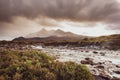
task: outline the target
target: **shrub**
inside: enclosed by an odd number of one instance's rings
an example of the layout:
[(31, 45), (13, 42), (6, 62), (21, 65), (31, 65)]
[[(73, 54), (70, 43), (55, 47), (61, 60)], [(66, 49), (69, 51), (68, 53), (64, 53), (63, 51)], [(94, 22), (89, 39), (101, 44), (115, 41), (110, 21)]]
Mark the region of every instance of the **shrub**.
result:
[(93, 76), (90, 73), (86, 66), (77, 64), (72, 62), (55, 62), (53, 58), (44, 53), (39, 51), (32, 50), (30, 51), (7, 51), (1, 52), (0, 59), (0, 80), (93, 80)]

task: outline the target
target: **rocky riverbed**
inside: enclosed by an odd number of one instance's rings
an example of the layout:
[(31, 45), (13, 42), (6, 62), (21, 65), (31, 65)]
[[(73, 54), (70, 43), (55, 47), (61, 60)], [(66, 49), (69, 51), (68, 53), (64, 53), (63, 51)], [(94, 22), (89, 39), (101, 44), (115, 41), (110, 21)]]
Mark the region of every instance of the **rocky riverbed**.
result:
[[(43, 51), (49, 54), (50, 55), (55, 56), (56, 60), (63, 62), (70, 61), (75, 62), (79, 64), (83, 64), (87, 65), (92, 74), (97, 76), (101, 76), (105, 78), (105, 80), (113, 79), (114, 77), (114, 80), (120, 80), (120, 51), (118, 50), (119, 51), (107, 50), (100, 50), (92, 49), (88, 49), (77, 47), (69, 47), (69, 48), (64, 46), (54, 47), (50, 46), (48, 47), (42, 48), (38, 46), (35, 47), (38, 49), (39, 49), (39, 48)], [(102, 80), (101, 78), (100, 80)]]

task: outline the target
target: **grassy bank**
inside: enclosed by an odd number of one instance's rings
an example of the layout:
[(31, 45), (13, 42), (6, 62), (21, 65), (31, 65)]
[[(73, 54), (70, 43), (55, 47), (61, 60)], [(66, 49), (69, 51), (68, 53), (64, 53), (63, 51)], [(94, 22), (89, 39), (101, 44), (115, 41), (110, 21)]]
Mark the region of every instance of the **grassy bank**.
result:
[(54, 61), (54, 59), (46, 54), (39, 51), (33, 50), (29, 51), (4, 51), (0, 52), (0, 80), (93, 80), (93, 77), (88, 70), (86, 66), (77, 64), (72, 62), (64, 62), (66, 63)]

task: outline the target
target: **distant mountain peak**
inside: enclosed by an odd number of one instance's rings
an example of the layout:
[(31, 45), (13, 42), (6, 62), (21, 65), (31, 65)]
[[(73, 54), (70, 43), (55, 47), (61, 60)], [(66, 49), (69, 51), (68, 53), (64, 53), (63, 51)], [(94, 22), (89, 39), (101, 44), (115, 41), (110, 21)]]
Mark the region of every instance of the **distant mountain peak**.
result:
[(31, 38), (29, 37), (48, 37), (52, 36), (61, 37), (80, 37), (80, 35), (75, 34), (71, 32), (66, 32), (60, 29), (54, 30), (47, 30), (44, 28), (41, 29), (41, 30), (35, 33), (30, 34), (25, 37)]

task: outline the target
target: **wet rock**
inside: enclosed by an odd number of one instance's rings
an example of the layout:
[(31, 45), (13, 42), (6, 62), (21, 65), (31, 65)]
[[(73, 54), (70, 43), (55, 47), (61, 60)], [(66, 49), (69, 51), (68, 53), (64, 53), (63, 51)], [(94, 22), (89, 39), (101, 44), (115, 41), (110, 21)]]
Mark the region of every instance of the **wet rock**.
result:
[(105, 56), (105, 53), (104, 52), (100, 52), (101, 57), (102, 56)]
[(98, 52), (97, 51), (93, 51), (94, 54), (98, 54)]
[(88, 64), (93, 65), (94, 64), (93, 60), (89, 58), (85, 58), (85, 60), (81, 60), (81, 64)]
[(97, 63), (100, 65), (105, 63), (99, 62)]
[(120, 71), (112, 71), (115, 72), (113, 73), (120, 74)]
[(90, 51), (85, 51), (87, 53)]
[(120, 78), (112, 77), (114, 78), (110, 80), (120, 80)]
[(100, 76), (106, 80), (111, 80), (112, 78), (112, 77), (103, 72), (103, 73), (100, 74)]
[(94, 80), (111, 80), (109, 77), (100, 75), (94, 75)]
[(99, 75), (99, 71), (96, 69), (91, 69), (90, 71), (92, 74)]
[(81, 60), (81, 64), (92, 64), (92, 62), (91, 61)]
[(120, 68), (120, 66), (118, 65), (115, 66), (118, 68)]
[(100, 65), (99, 65), (94, 68), (104, 69), (104, 66)]
[(83, 52), (85, 51), (80, 51)]
[(85, 60), (89, 60), (89, 61), (93, 59), (89, 58), (85, 58)]

